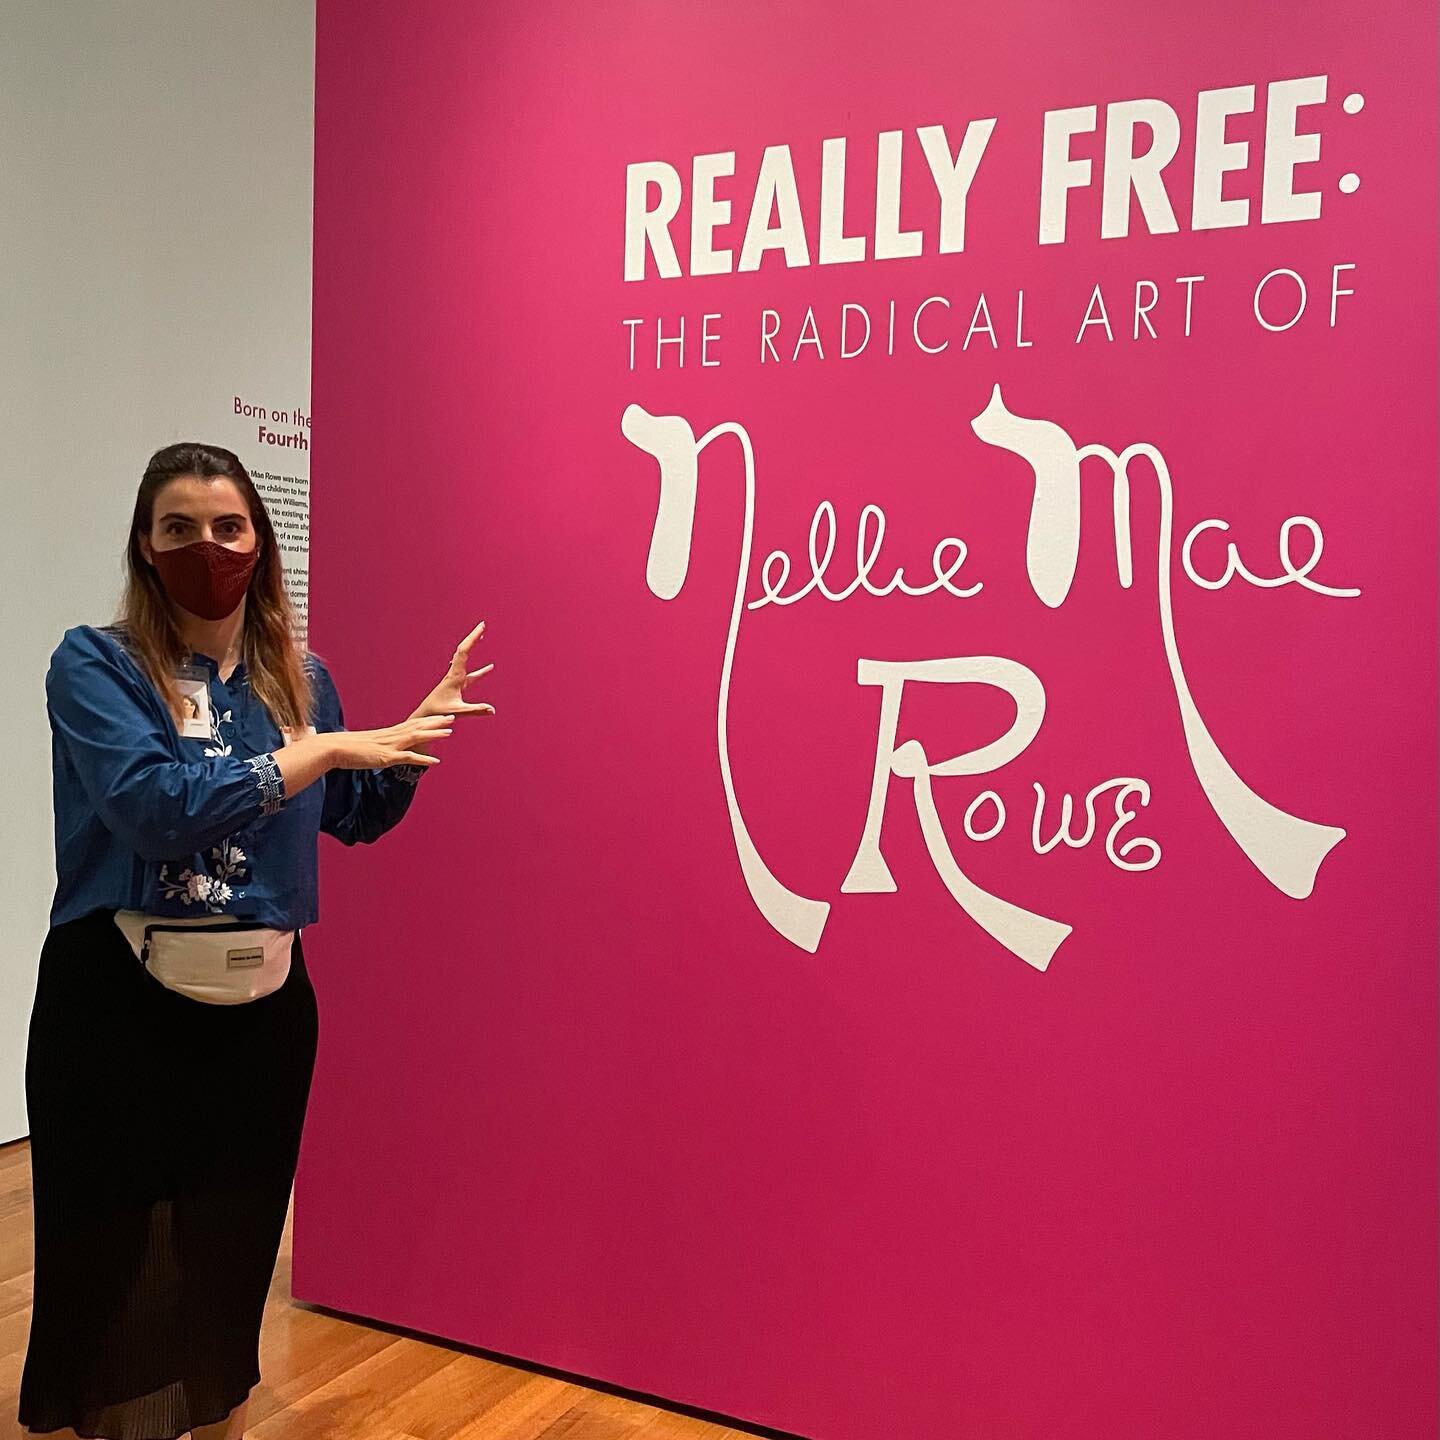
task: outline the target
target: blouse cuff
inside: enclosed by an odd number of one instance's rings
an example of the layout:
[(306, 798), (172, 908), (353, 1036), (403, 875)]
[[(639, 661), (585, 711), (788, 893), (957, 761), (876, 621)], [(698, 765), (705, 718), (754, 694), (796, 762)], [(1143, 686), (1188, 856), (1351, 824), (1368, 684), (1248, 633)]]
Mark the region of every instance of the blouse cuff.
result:
[(247, 762), (250, 766), (260, 793), (261, 813), (267, 816), (277, 813), (282, 807), (286, 797), (283, 777), (275, 760), (273, 751), (250, 758)]
[(425, 772), (430, 767), (416, 764), (400, 764), (389, 767), (389, 773), (402, 782), (413, 785)]

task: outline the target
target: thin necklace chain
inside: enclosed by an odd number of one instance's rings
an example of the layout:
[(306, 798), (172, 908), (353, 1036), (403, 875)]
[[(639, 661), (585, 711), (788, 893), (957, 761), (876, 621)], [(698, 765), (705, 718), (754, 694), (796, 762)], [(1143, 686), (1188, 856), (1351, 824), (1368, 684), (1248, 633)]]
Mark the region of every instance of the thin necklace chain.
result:
[[(218, 662), (218, 667), (223, 668), (229, 660), (234, 659), (238, 660), (243, 658), (244, 644), (243, 638), (239, 646), (227, 649), (226, 653)], [(193, 660), (194, 652), (187, 647), (187, 660)]]

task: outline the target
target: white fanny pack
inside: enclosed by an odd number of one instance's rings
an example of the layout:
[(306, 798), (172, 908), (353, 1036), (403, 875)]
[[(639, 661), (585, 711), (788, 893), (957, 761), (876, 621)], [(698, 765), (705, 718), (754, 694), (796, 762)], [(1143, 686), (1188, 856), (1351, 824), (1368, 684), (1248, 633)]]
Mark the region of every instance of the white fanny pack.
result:
[(295, 931), (241, 924), (235, 915), (186, 919), (149, 915), (135, 910), (116, 910), (113, 919), (148, 972), (169, 989), (205, 1003), (227, 1005), (249, 1002), (277, 990), (288, 976)]

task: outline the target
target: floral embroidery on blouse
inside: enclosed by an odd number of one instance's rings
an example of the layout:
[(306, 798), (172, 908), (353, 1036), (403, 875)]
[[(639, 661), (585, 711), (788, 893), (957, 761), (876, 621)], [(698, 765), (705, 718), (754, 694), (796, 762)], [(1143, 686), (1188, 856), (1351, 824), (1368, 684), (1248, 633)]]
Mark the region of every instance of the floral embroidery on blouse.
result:
[(169, 874), (171, 862), (163, 863), (158, 878), (165, 898), (180, 901), (187, 906), (201, 901), (210, 913), (223, 913), (223, 908), (230, 900), (244, 897), (244, 889), (234, 889), (230, 882), (247, 879), (246, 853), (227, 838), (210, 850), (204, 872), (187, 867), (173, 879)]
[(216, 715), (215, 707), (211, 706), (211, 727), (213, 744), (205, 747), (204, 753), (207, 757), (212, 756), (228, 755), (232, 754), (230, 745), (223, 737), (219, 728), (220, 722), (231, 723), (233, 710), (227, 710), (221, 715)]
[[(170, 875), (170, 862), (163, 863), (158, 879), (165, 898), (179, 901), (186, 905), (202, 903), (210, 913), (223, 913), (226, 903), (244, 896), (244, 889), (235, 889), (232, 883), (247, 879), (246, 853), (228, 837), (211, 849), (204, 871), (187, 867), (175, 878)], [(205, 747), (204, 754), (208, 757), (230, 755), (233, 749), (220, 730), (221, 723), (232, 724), (233, 711), (229, 709), (220, 714), (212, 704), (210, 708), (212, 744)]]

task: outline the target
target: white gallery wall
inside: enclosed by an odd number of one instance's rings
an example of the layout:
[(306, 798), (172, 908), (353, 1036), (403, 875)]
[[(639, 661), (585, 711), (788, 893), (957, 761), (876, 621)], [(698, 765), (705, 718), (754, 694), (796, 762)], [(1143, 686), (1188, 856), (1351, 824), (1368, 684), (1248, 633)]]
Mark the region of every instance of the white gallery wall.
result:
[[(66, 626), (112, 619), (120, 592), (122, 556), (136, 488), (150, 453), (179, 439), (209, 441), (235, 450), (250, 469), (287, 544), (292, 590), (303, 604), (308, 530), (310, 306), (314, 29), (313, 0), (124, 0), (0, 0), (0, 467), (4, 497), (0, 718), (6, 749), (5, 799), (0, 818), (0, 1142), (28, 1133), (22, 1084), (27, 1025), (54, 886), (50, 748), (43, 684), (48, 657)], [(236, 414), (236, 399), (266, 414)]]

